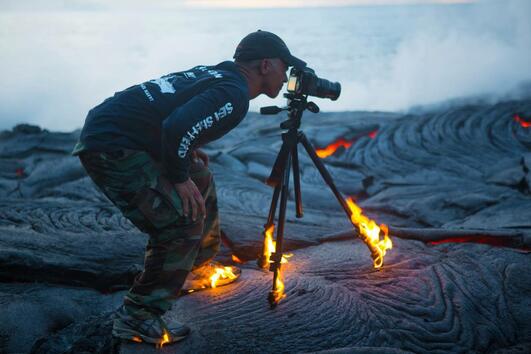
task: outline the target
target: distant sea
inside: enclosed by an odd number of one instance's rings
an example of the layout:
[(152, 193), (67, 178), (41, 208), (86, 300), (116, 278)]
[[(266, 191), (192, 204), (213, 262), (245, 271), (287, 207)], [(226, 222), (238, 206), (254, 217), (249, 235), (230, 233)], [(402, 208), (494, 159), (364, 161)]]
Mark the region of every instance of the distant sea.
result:
[[(0, 130), (9, 129), (17, 123), (26, 122), (54, 130), (68, 131), (81, 127), (87, 111), (107, 97), (128, 86), (200, 64), (209, 65), (231, 59), (235, 47), (243, 36), (258, 29), (273, 31), (285, 40), (293, 54), (308, 62), (318, 75), (342, 84), (342, 95), (338, 101), (314, 100), (326, 111), (363, 110), (405, 110), (413, 105), (434, 103), (464, 96), (488, 94), (496, 96), (506, 94), (523, 81), (531, 80), (531, 1), (505, 1), (492, 3), (487, 1), (479, 4), (352, 7), (288, 9), (203, 9), (143, 10), (132, 8), (108, 11), (90, 9), (22, 12), (8, 11), (0, 12), (0, 65), (2, 77), (0, 88)], [(284, 98), (259, 97), (251, 102), (251, 110), (255, 111), (263, 105), (284, 104)]]

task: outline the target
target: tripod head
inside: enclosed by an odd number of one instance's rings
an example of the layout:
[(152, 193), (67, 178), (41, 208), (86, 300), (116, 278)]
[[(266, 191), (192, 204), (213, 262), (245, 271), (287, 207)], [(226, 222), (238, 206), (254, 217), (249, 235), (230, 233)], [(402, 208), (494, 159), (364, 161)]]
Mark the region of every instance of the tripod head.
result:
[(320, 109), (314, 102), (307, 102), (308, 96), (312, 96), (334, 100), (337, 100), (341, 92), (341, 85), (337, 82), (332, 82), (326, 79), (318, 77), (313, 69), (306, 67), (302, 68), (292, 67), (287, 84), (287, 93), (284, 94), (288, 101), (287, 106), (282, 108), (275, 106), (261, 107), (260, 114), (277, 114), (283, 110), (287, 110), (289, 119), (279, 126), (283, 129), (293, 129), (297, 130), (300, 126), (300, 122), (303, 112), (307, 109), (314, 113), (318, 113)]
[(260, 108), (260, 113), (263, 115), (274, 115), (284, 111), (288, 111), (288, 119), (280, 124), (281, 129), (298, 129), (300, 126), (302, 115), (305, 110), (308, 110), (313, 113), (318, 113), (321, 109), (313, 102), (308, 102), (307, 99), (308, 95), (289, 93), (285, 93), (283, 97), (287, 98), (288, 102), (286, 107), (270, 106)]

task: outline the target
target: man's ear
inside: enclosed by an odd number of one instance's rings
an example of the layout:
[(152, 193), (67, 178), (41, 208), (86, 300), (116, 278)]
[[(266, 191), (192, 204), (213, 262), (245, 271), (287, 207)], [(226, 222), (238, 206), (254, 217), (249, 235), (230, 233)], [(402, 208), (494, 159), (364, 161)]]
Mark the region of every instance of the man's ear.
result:
[(260, 67), (259, 67), (261, 76), (262, 75), (264, 75), (268, 74), (271, 69), (271, 63), (269, 59), (262, 59), (260, 63)]

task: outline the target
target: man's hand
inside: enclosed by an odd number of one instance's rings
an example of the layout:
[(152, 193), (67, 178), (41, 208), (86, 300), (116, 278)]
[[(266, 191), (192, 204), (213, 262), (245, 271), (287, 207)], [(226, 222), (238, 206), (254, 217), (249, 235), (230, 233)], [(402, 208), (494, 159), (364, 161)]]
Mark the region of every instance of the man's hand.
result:
[(205, 167), (208, 167), (209, 159), (208, 155), (203, 151), (198, 149), (197, 149), (193, 151), (192, 154), (193, 159), (198, 159), (202, 160)]
[(198, 212), (198, 208), (201, 216), (205, 218), (206, 214), (205, 203), (203, 198), (200, 192), (194, 182), (190, 178), (182, 183), (176, 183), (175, 186), (176, 190), (182, 201), (184, 214), (186, 216), (188, 216), (191, 208), (192, 218), (193, 221), (196, 221)]

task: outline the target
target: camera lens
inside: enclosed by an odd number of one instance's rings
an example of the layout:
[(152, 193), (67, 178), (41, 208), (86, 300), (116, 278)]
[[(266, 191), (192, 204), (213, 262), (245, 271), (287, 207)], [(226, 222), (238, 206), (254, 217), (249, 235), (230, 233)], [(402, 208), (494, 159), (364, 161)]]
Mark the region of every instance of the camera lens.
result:
[(313, 85), (310, 89), (310, 95), (322, 98), (328, 98), (326, 99), (336, 100), (340, 95), (341, 91), (341, 87), (340, 83), (336, 82), (331, 82), (325, 79), (320, 78), (316, 78)]

